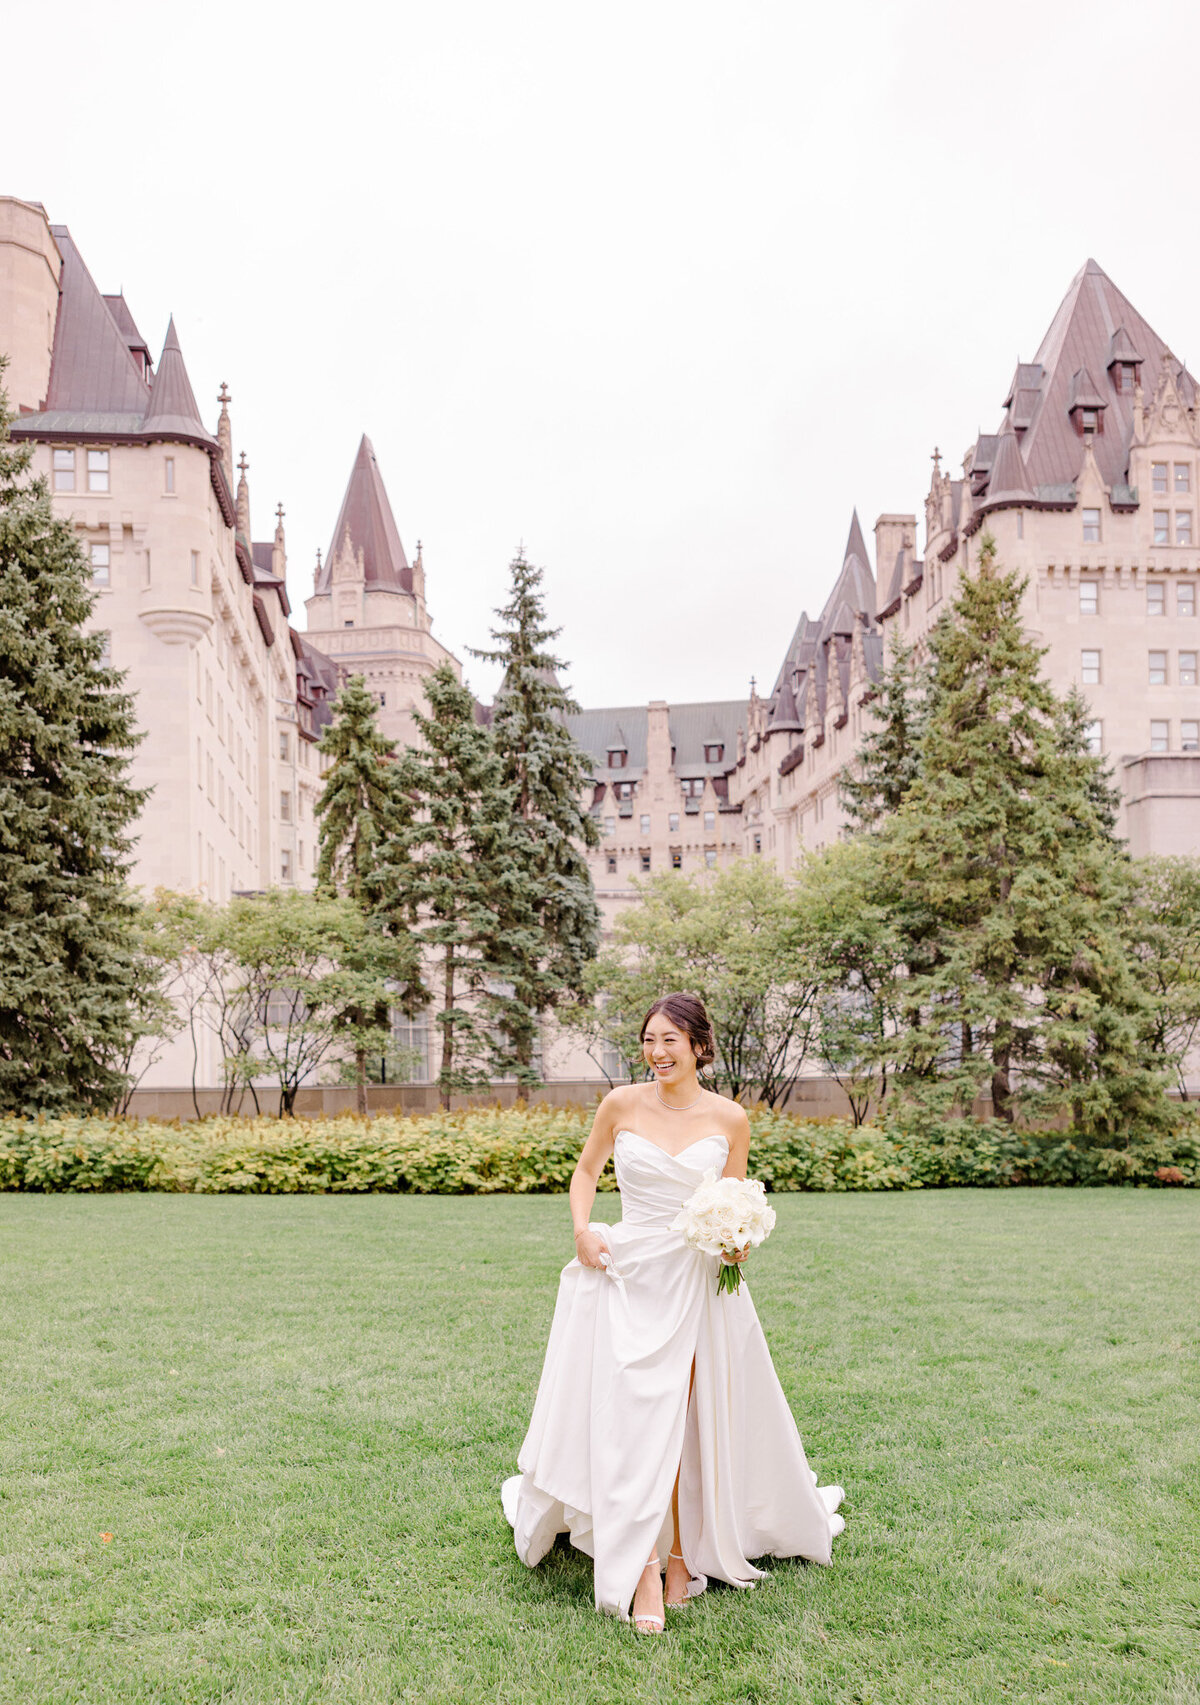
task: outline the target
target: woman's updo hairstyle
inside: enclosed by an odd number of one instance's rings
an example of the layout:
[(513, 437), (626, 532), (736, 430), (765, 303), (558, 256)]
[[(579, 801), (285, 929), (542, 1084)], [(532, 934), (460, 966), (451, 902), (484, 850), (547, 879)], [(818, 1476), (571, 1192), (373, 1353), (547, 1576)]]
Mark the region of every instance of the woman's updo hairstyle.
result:
[(658, 1014), (663, 1014), (685, 1034), (691, 1043), (700, 1068), (711, 1066), (716, 1056), (714, 1032), (702, 1000), (697, 996), (684, 992), (671, 992), (661, 997), (652, 1004), (642, 1022), (639, 1038), (644, 1043), (646, 1029), (651, 1019)]

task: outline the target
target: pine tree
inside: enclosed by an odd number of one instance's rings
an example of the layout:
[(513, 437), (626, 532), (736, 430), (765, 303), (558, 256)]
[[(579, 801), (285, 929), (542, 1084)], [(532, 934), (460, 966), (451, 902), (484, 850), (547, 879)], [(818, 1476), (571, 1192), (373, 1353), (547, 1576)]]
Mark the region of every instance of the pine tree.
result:
[(557, 672), (567, 665), (549, 649), (562, 630), (547, 628), (542, 586), (543, 574), (520, 554), (510, 563), (510, 600), (496, 612), (500, 625), (490, 631), (496, 647), (472, 654), (504, 666), (505, 674), (493, 708), (492, 735), (506, 785), (514, 790), (520, 864), (513, 886), (517, 904), (511, 941), (527, 945), (503, 969), (508, 994), (502, 999), (501, 1027), (510, 1039), (514, 1072), (521, 1083), (537, 1083), (533, 1051), (543, 1015), (565, 1000), (582, 997), (586, 966), (599, 950), (600, 920), (585, 849), (599, 845), (599, 829), (583, 803), (591, 783), (591, 760), (572, 735), (566, 719), (580, 708), (559, 683)]
[(483, 1087), (501, 1062), (493, 1035), (497, 1014), (496, 984), (530, 951), (530, 942), (521, 938), (530, 921), (520, 899), (523, 886), (515, 788), (506, 782), (489, 730), (476, 721), (473, 696), (444, 662), (424, 684), (430, 711), (415, 718), (422, 745), (406, 748), (396, 765), (396, 784), (409, 806), (381, 850), (377, 907), (391, 919), (405, 918), (436, 965), (430, 980), (435, 992), (434, 1020), (441, 1034), (441, 1065), (438, 1081), (443, 1106), (449, 1107), (451, 1093)]
[(871, 831), (899, 807), (917, 775), (928, 684), (926, 674), (917, 661), (915, 650), (898, 637), (893, 638), (891, 660), (879, 683), (869, 728), (862, 739), (854, 763), (842, 771), (839, 781), (842, 806), (850, 823), (859, 830)]
[[(315, 808), (320, 824), (317, 882), (319, 890), (351, 899), (368, 919), (369, 931), (363, 942), (363, 966), (386, 964), (396, 1006), (410, 1013), (423, 998), (417, 945), (403, 919), (389, 918), (380, 904), (381, 850), (407, 814), (397, 787), (394, 748), (375, 723), (375, 703), (361, 675), (354, 675), (343, 686), (334, 705), (334, 718), (323, 734), (318, 750), (332, 761), (324, 775), (324, 788)], [(367, 1050), (361, 1039), (356, 1043), (354, 1058), (357, 1110), (367, 1115)], [(358, 1037), (387, 1026), (387, 1009), (354, 1014)], [(386, 953), (385, 941), (392, 944), (391, 956)]]
[(29, 478), (32, 450), (11, 443), (7, 399), (0, 388), (0, 1111), (65, 1112), (112, 1106), (124, 1089), (131, 1034), (140, 1026), (138, 905), (128, 882), (133, 825), (148, 794), (129, 784), (129, 755), (139, 742), (132, 696), (121, 690), (124, 675), (104, 663), (105, 636), (83, 631), (96, 603), (89, 566), (70, 522), (55, 517), (45, 478)]
[(990, 1089), (995, 1116), (1048, 1118), (1067, 1110), (1078, 1134), (1112, 1140), (1136, 1123), (1143, 1127), (1163, 1117), (1166, 1103), (1146, 1045), (1152, 1006), (1123, 927), (1132, 895), (1132, 870), (1111, 829), (1116, 809), (1100, 761), (1085, 750), (1079, 705), (1058, 700), (1039, 670), (1044, 653), (1026, 636), (1020, 614), (1026, 581), (996, 564), (994, 541), (984, 535), (976, 572), (964, 576), (956, 603), (931, 633), (932, 685), (915, 779), (881, 835), (909, 972), (900, 982), (901, 1022), (892, 1043), (910, 1088), (922, 1078), (946, 1104), (968, 1112), (975, 1093)]
[(327, 765), (323, 773), (323, 790), (314, 810), (320, 822), (317, 885), (332, 892), (342, 892), (362, 905), (376, 862), (379, 844), (385, 835), (393, 797), (392, 784), (393, 746), (376, 726), (375, 703), (361, 675), (351, 676), (335, 700), (333, 721), (325, 729), (318, 748)]

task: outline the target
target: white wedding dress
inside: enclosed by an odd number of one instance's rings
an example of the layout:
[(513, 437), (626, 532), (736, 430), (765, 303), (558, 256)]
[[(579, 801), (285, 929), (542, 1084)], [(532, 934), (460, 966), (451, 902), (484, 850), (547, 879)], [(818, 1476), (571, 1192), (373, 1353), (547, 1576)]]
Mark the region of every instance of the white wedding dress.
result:
[[(564, 1268), (530, 1427), (518, 1457), (519, 1474), (504, 1482), (502, 1500), (522, 1562), (535, 1567), (562, 1532), (594, 1559), (595, 1605), (625, 1619), (646, 1559), (656, 1550), (665, 1564), (672, 1537), (671, 1495), (678, 1468), (680, 1539), (696, 1593), (710, 1577), (747, 1587), (762, 1575), (748, 1560), (773, 1554), (830, 1563), (832, 1538), (843, 1529), (840, 1487), (818, 1488), (777, 1376), (745, 1280), (735, 1296), (716, 1292), (717, 1259), (689, 1248), (670, 1224), (710, 1168), (722, 1172), (729, 1147), (723, 1134), (704, 1137), (675, 1156), (632, 1131), (618, 1131), (613, 1155), (624, 1217), (615, 1225), (594, 1224), (607, 1241), (612, 1260), (603, 1272), (572, 1261)], [(690, 1403), (687, 1395), (693, 1356), (696, 1372)]]

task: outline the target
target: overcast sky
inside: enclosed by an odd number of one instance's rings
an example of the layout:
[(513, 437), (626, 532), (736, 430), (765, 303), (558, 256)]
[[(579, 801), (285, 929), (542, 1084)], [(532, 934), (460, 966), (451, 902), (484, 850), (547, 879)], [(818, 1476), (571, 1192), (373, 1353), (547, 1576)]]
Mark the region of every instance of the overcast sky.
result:
[(922, 512), (935, 442), (956, 471), (978, 429), (994, 430), (1016, 358), (1030, 359), (1076, 270), (1093, 255), (1183, 360), (1200, 355), (1200, 247), (1192, 164), (1200, 9), (1193, 0), (1010, 0), (1002, 7), (899, 0), (839, 0), (839, 4), (492, 0), (189, 7), (63, 1), (6, 8), (3, 191), (45, 203), (51, 221), (68, 225), (101, 290), (121, 289), (156, 355), (172, 311), (202, 412), (215, 425), (218, 383), (230, 384), (235, 448), (249, 456), (254, 535), (266, 539), (283, 500), (296, 625), (363, 431), (373, 439), (408, 555), (423, 539), (433, 625), (485, 700), (496, 681), (465, 649), (483, 643), (517, 543), (540, 566), (573, 690), (586, 705), (744, 697), (751, 674), (769, 688), (801, 608), (817, 613), (838, 570), (854, 506), (868, 535), (880, 511)]

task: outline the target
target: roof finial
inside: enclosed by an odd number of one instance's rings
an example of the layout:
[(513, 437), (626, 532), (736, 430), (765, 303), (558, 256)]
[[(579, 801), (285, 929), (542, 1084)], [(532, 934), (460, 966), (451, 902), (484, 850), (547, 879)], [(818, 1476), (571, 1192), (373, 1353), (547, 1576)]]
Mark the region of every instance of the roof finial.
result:
[(750, 697), (753, 699), (756, 695), (756, 676), (752, 674), (750, 678)]
[(232, 399), (227, 387), (226, 382), (222, 380), (217, 400), (225, 408)]
[(935, 444), (935, 448), (932, 454), (931, 459), (934, 465), (934, 472), (935, 478), (940, 472), (940, 450)]
[(239, 458), (237, 465), (240, 473), (244, 476), (248, 469), (249, 463), (244, 449)]
[(284, 518), (285, 511), (281, 501), (277, 506), (276, 514), (277, 520), (281, 525)]

